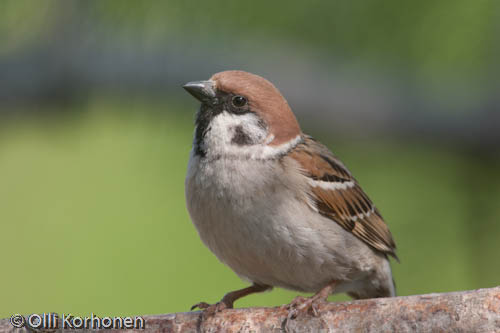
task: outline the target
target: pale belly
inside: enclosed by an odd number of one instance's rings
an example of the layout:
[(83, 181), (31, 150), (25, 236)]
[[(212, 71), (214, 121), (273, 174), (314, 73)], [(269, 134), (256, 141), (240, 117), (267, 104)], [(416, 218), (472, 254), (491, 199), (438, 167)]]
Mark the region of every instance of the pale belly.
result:
[[(244, 169), (238, 161), (219, 160), (208, 165), (201, 163), (195, 158), (191, 159), (186, 180), (186, 197), (188, 210), (202, 240), (217, 257), (235, 271), (240, 277), (253, 282), (297, 290), (315, 292), (333, 280), (341, 281), (341, 286), (335, 291), (340, 292), (350, 289), (355, 281), (363, 279), (372, 269), (371, 265), (360, 265), (360, 259), (374, 255), (370, 249), (334, 222), (321, 216), (308, 205), (306, 198), (301, 196), (301, 192), (287, 184), (286, 170), (277, 173), (258, 161), (247, 163)], [(283, 168), (277, 162), (274, 168)], [(277, 174), (283, 175), (277, 178), (272, 176)]]

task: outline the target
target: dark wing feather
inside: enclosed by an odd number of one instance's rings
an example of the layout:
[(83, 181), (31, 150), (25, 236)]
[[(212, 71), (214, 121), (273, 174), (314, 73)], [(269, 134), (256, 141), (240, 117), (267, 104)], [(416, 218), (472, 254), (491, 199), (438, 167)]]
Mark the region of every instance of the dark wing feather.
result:
[(331, 219), (353, 234), (373, 248), (386, 254), (392, 255), (397, 259), (395, 253), (396, 245), (388, 228), (379, 212), (351, 174), (338, 158), (336, 158), (324, 145), (305, 135), (304, 141), (291, 151), (289, 156), (299, 163), (304, 173), (310, 180), (311, 192), (317, 208), (321, 214)]

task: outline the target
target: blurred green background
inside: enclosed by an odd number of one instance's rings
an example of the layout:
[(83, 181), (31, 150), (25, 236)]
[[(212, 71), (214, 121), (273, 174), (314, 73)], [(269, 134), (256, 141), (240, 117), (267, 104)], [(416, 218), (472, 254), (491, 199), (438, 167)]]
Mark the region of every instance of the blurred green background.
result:
[[(140, 1), (5, 0), (0, 3), (0, 221), (1, 225), (0, 260), (4, 266), (1, 276), (0, 318), (16, 313), (70, 312), (76, 315), (134, 315), (187, 311), (193, 303), (218, 301), (225, 292), (247, 286), (204, 247), (188, 217), (184, 201), (184, 179), (191, 143), (196, 102), (180, 88), (186, 81), (206, 79), (219, 70), (242, 69), (260, 74), (274, 82), (289, 101), (305, 131), (322, 141), (341, 157), (382, 212), (396, 240), (401, 263), (392, 265), (399, 295), (451, 291), (496, 286), (500, 281), (500, 142), (499, 53), (500, 3), (496, 1), (388, 1), (332, 2)], [(289, 302), (297, 293), (277, 289), (269, 293), (250, 296), (238, 302), (237, 306), (273, 306)], [(339, 294), (331, 300), (349, 299)]]

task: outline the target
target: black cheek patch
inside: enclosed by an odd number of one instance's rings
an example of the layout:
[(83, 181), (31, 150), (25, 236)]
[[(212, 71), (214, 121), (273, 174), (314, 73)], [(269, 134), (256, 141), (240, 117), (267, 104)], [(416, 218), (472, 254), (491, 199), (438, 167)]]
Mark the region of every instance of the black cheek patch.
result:
[(235, 133), (231, 140), (231, 143), (234, 144), (241, 146), (246, 145), (251, 145), (252, 141), (250, 137), (244, 132), (242, 126), (236, 126), (235, 129)]

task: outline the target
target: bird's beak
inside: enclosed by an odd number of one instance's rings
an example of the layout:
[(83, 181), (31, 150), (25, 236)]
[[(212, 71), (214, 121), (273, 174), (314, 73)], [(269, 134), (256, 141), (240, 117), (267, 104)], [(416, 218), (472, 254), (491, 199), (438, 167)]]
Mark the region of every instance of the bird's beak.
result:
[(215, 82), (210, 80), (206, 81), (197, 81), (189, 82), (182, 87), (193, 96), (200, 101), (207, 104), (212, 104), (216, 96), (215, 87)]

